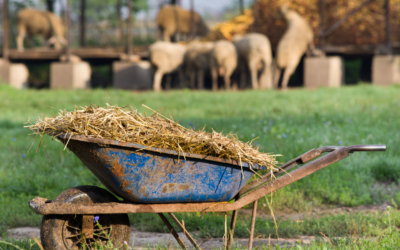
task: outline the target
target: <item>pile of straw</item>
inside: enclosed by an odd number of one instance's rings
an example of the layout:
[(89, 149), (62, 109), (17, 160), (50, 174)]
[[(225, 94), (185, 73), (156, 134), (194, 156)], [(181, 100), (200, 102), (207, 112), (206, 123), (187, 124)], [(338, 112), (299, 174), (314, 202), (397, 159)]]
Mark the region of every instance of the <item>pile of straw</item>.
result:
[(251, 165), (256, 164), (266, 167), (274, 171), (276, 162), (275, 155), (261, 153), (252, 145), (252, 141), (247, 143), (241, 142), (236, 135), (230, 134), (225, 136), (214, 131), (210, 132), (206, 132), (204, 128), (198, 131), (193, 129), (187, 129), (170, 119), (153, 110), (154, 114), (152, 116), (146, 117), (130, 107), (124, 107), (112, 106), (107, 104), (107, 107), (89, 106), (78, 108), (74, 111), (69, 112), (61, 110), (57, 116), (47, 117), (43, 115), (37, 120), (36, 124), (25, 126), (36, 134), (43, 136), (44, 133), (52, 136), (56, 136), (65, 133), (72, 135), (84, 135), (96, 138), (101, 138), (115, 140), (122, 142), (136, 143), (147, 146), (174, 150), (180, 152), (192, 153), (236, 160), (240, 162), (246, 162)]

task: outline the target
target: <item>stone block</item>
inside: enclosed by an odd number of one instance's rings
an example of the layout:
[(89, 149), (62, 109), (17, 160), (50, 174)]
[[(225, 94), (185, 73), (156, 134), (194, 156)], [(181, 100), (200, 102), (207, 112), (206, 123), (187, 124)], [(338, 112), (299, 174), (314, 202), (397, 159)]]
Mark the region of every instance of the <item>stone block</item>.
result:
[(89, 63), (85, 62), (53, 62), (50, 66), (50, 89), (85, 89), (90, 87), (91, 69)]
[(13, 87), (19, 89), (27, 88), (28, 86), (28, 81), (29, 73), (28, 69), (24, 64), (20, 63), (11, 63), (1, 59), (0, 64), (0, 73), (1, 81), (4, 83), (8, 84)]
[(332, 56), (328, 57), (311, 57), (305, 58), (304, 65), (304, 85), (306, 88), (329, 87), (340, 87), (344, 82), (344, 64), (342, 58), (338, 56)]
[(378, 55), (374, 56), (372, 66), (372, 80), (373, 84), (380, 85), (385, 85), (396, 84), (400, 83), (400, 55)]
[(141, 90), (152, 89), (153, 79), (153, 74), (151, 64), (149, 61), (129, 62), (117, 61), (113, 63), (113, 84), (114, 88), (119, 89), (137, 90)]

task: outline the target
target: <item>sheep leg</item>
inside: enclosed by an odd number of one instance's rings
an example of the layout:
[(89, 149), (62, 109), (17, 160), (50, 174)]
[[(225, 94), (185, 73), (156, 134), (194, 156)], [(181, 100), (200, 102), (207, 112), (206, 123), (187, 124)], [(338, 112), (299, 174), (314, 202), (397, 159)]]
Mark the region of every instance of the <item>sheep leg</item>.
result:
[(18, 50), (20, 52), (24, 51), (23, 41), (26, 33), (26, 30), (24, 26), (23, 25), (19, 25), (18, 27), (19, 33), (16, 39)]
[(288, 65), (285, 70), (282, 82), (282, 88), (283, 90), (287, 90), (287, 88), (290, 77), (294, 72), (296, 68), (297, 64), (293, 64), (295, 65)]
[(64, 37), (58, 35), (57, 34), (56, 39), (58, 42), (61, 49), (61, 45), (65, 46), (67, 45), (67, 41)]
[(162, 90), (161, 85), (162, 78), (164, 74), (161, 70), (158, 69), (155, 74), (154, 76), (153, 87), (154, 91), (160, 92)]
[(216, 68), (215, 66), (211, 68), (212, 84), (212, 89), (213, 91), (217, 91), (218, 89), (218, 73), (217, 66)]
[(227, 90), (231, 89), (231, 75), (232, 75), (235, 68), (229, 68), (225, 69), (224, 81), (225, 83), (225, 89)]
[(173, 34), (170, 34), (165, 28), (163, 32), (164, 41), (170, 42), (171, 40), (171, 35)]
[(251, 62), (250, 60), (249, 67), (251, 75), (251, 81), (253, 90), (254, 89), (258, 89), (259, 85), (258, 87), (257, 70), (257, 66), (258, 62), (254, 60), (252, 60)]
[(262, 73), (260, 80), (260, 88), (263, 89), (268, 89), (272, 88), (272, 76), (271, 63), (269, 62), (264, 62), (265, 66)]
[(57, 50), (60, 50), (61, 46), (59, 39), (55, 38), (54, 44), (54, 48)]
[(230, 78), (230, 74), (225, 74), (224, 77), (225, 89), (228, 90), (230, 89), (231, 82)]

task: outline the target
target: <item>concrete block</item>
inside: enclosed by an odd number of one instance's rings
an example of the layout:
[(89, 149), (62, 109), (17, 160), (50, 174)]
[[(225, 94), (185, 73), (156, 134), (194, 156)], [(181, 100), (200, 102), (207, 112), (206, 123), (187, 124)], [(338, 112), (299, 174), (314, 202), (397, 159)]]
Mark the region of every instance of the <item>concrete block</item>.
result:
[(13, 87), (19, 89), (27, 88), (28, 86), (28, 81), (29, 73), (28, 69), (24, 64), (20, 63), (11, 63), (7, 61), (1, 60), (0, 63), (0, 73), (1, 81), (12, 86)]
[(153, 74), (150, 61), (129, 62), (125, 62), (117, 61), (113, 63), (113, 84), (114, 88), (118, 89), (139, 90), (152, 89), (153, 79)]
[(329, 57), (311, 57), (305, 58), (304, 65), (304, 85), (306, 88), (327, 87), (340, 87), (344, 82), (344, 64), (342, 58), (338, 56), (333, 56)]
[(373, 84), (380, 85), (385, 85), (396, 84), (400, 83), (400, 55), (378, 55), (374, 56), (372, 66), (372, 80)]
[(53, 62), (50, 66), (50, 89), (85, 89), (90, 87), (91, 69), (89, 63), (85, 62)]

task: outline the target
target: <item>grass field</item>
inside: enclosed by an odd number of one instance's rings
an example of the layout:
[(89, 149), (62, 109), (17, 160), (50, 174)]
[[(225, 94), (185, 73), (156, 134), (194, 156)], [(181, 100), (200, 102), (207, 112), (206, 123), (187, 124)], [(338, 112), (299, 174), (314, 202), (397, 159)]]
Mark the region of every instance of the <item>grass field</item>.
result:
[[(348, 158), (278, 191), (273, 200), (274, 210), (280, 212), (307, 212), (316, 207), (333, 205), (356, 206), (388, 202), (394, 206), (400, 205), (400, 191), (399, 187), (400, 173), (398, 146), (400, 142), (400, 86), (382, 88), (366, 85), (359, 85), (340, 89), (294, 90), (288, 92), (266, 91), (220, 92), (216, 93), (206, 92), (174, 91), (160, 94), (151, 92), (138, 93), (125, 91), (107, 90), (112, 102), (121, 106), (130, 105), (148, 113), (140, 104), (144, 104), (164, 114), (170, 114), (183, 125), (201, 128), (205, 125), (210, 129), (238, 134), (241, 140), (247, 141), (258, 136), (257, 142), (263, 151), (281, 154), (280, 161), (285, 162), (313, 148), (329, 145), (387, 144), (387, 152), (355, 153)], [(45, 137), (40, 150), (36, 153), (38, 139), (28, 154), (27, 152), (34, 138), (23, 125), (29, 118), (34, 122), (40, 113), (49, 115), (56, 114), (59, 109), (73, 110), (75, 106), (95, 104), (104, 106), (109, 101), (104, 90), (71, 91), (29, 90), (19, 91), (0, 85), (0, 232), (4, 232), (6, 228), (21, 226), (39, 226), (41, 217), (28, 210), (27, 201), (36, 196), (53, 198), (66, 189), (80, 185), (102, 185), (71, 152), (61, 150), (63, 146)], [(310, 218), (297, 225), (291, 221), (281, 221), (279, 236), (314, 235), (322, 231), (330, 237), (344, 235), (354, 232), (360, 235), (378, 236), (388, 225), (384, 214), (354, 214), (343, 217), (332, 217)], [(204, 231), (205, 236), (221, 237), (223, 233), (222, 218), (216, 215), (181, 215), (180, 216), (193, 223), (193, 229)], [(131, 217), (133, 224), (145, 230), (158, 230), (160, 222), (152, 215), (136, 215)], [(259, 220), (257, 227), (262, 235), (274, 230), (270, 220)], [(238, 234), (246, 235), (247, 222), (238, 221)], [(398, 211), (393, 211), (394, 227), (400, 227), (400, 216)], [(260, 200), (260, 209), (266, 209), (264, 200)]]

